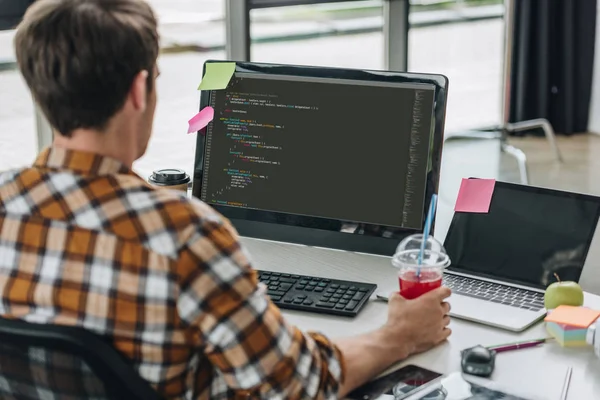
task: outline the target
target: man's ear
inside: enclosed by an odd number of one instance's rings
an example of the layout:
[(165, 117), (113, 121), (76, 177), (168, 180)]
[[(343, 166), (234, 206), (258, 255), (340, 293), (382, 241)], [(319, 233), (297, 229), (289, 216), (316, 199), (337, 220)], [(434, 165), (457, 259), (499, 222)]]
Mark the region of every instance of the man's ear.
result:
[(142, 112), (146, 109), (147, 101), (147, 81), (149, 73), (145, 70), (138, 73), (135, 77), (132, 85), (130, 94), (132, 102), (133, 107), (137, 110)]

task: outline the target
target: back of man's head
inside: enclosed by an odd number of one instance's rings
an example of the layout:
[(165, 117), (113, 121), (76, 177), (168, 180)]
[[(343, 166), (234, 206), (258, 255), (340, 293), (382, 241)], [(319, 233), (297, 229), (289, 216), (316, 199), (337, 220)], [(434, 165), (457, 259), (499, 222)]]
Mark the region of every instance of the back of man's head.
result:
[(148, 92), (153, 91), (154, 71), (159, 49), (156, 19), (150, 6), (144, 0), (39, 0), (30, 7), (16, 33), (15, 46), (19, 68), (32, 93), (33, 97), (55, 130), (62, 135), (69, 136), (76, 129), (87, 129), (104, 130), (112, 117), (123, 107), (135, 77), (142, 71), (148, 71)]

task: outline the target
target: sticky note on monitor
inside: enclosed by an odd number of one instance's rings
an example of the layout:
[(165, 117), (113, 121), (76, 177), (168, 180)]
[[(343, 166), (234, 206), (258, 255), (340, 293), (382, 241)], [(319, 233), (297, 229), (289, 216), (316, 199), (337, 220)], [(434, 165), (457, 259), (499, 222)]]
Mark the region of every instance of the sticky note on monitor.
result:
[(188, 121), (189, 126), (188, 133), (196, 132), (202, 129), (208, 125), (212, 121), (214, 117), (214, 110), (211, 106), (207, 106), (201, 110), (201, 111)]
[(235, 62), (217, 62), (213, 63), (207, 63), (205, 66), (205, 73), (201, 82), (197, 90), (221, 90), (227, 87), (235, 71), (236, 66)]
[(488, 213), (492, 198), (496, 181), (493, 179), (463, 179), (459, 191), (455, 207), (455, 212), (478, 213)]

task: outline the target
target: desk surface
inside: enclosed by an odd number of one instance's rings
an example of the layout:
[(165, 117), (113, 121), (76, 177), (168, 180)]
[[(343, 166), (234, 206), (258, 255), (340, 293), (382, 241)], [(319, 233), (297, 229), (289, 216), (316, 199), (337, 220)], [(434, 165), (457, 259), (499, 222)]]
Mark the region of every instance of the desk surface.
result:
[[(591, 348), (565, 349), (553, 342), (540, 347), (499, 354), (496, 360), (496, 367), (492, 379), (503, 385), (516, 385), (534, 399), (559, 399), (567, 367), (572, 366), (573, 370), (568, 399), (589, 399), (600, 398), (600, 359), (596, 358)], [(397, 280), (389, 258), (338, 251), (254, 240), (244, 239), (244, 243), (250, 252), (255, 268), (267, 270), (369, 282), (378, 284), (380, 290), (388, 293), (397, 289)], [(522, 333), (516, 334), (453, 318), (451, 325), (453, 333), (448, 342), (424, 354), (413, 357), (393, 368), (406, 364), (414, 364), (442, 373), (448, 373), (460, 370), (460, 350), (477, 344), (491, 345), (520, 340), (531, 339), (548, 336), (542, 322)], [(387, 316), (387, 304), (371, 301), (355, 319), (307, 313), (284, 311), (288, 320), (304, 330), (319, 331), (333, 338), (358, 334), (372, 330), (384, 323)], [(586, 293), (585, 305), (600, 309), (600, 297)]]

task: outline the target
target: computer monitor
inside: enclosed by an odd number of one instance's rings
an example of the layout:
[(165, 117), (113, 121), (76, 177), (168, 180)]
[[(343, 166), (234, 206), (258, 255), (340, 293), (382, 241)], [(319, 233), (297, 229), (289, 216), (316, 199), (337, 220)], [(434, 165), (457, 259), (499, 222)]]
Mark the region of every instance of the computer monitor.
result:
[(391, 255), (400, 240), (410, 234), (422, 232), (431, 197), (438, 190), (447, 92), (447, 79), (440, 75), (236, 62), (234, 74), (224, 90), (201, 91), (200, 108), (211, 106), (215, 111), (214, 119), (206, 128), (198, 132), (193, 187), (193, 194), (230, 219), (242, 236), (381, 255)]

